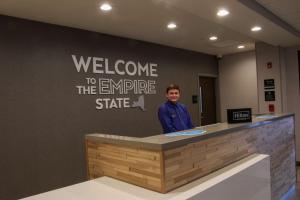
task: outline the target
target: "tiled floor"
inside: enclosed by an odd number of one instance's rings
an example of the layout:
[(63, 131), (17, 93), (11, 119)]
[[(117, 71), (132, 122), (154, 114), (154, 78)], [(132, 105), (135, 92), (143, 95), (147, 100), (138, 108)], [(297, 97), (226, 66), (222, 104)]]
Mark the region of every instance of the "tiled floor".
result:
[(295, 187), (289, 190), (291, 191), (287, 192), (281, 200), (300, 200), (300, 167), (297, 167), (297, 183)]

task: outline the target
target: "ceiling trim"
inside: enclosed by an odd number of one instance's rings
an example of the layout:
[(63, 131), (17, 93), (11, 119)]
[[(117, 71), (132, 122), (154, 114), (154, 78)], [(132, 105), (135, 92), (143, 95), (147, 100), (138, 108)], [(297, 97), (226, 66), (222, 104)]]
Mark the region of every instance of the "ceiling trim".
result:
[(256, 1), (254, 0), (237, 0), (245, 6), (259, 14), (268, 19), (282, 28), (299, 38), (300, 38), (300, 31), (295, 28), (285, 21), (263, 6)]

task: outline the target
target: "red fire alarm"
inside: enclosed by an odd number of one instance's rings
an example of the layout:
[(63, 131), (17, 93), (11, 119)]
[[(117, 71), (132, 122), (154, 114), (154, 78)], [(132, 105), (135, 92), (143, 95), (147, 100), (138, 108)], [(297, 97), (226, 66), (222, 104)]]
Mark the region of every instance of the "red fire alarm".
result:
[(272, 62), (268, 62), (267, 64), (267, 68), (270, 69), (272, 68)]
[(274, 113), (275, 112), (275, 108), (274, 104), (269, 104), (269, 112)]

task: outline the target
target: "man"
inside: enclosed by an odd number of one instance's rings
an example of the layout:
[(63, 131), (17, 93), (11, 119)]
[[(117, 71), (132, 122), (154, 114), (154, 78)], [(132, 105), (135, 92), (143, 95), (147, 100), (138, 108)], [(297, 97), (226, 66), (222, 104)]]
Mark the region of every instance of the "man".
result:
[(194, 126), (191, 121), (190, 116), (187, 110), (186, 106), (178, 102), (178, 101), (180, 97), (180, 89), (178, 85), (172, 84), (166, 88), (166, 95), (167, 101), (159, 107), (158, 114), (159, 119), (163, 128), (164, 133), (168, 133), (173, 132), (185, 130), (194, 128)]

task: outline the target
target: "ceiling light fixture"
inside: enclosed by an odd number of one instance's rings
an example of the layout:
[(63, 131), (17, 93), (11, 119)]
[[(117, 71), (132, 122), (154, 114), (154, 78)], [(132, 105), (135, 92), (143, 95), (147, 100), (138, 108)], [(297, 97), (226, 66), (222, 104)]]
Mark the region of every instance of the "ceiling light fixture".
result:
[(172, 22), (168, 24), (167, 27), (167, 28), (172, 29), (178, 28), (176, 27), (178, 26), (174, 23)]
[(246, 47), (244, 45), (240, 45), (236, 48), (240, 49), (244, 49)]
[(209, 40), (214, 41), (218, 39), (218, 37), (216, 36), (211, 36), (209, 39)]
[(220, 9), (217, 13), (218, 16), (223, 17), (229, 14), (229, 11), (225, 9)]
[(109, 11), (113, 8), (112, 7), (111, 5), (107, 3), (103, 3), (100, 7), (101, 10), (104, 11)]
[(255, 26), (251, 28), (251, 31), (256, 32), (261, 30), (262, 28), (259, 26)]

